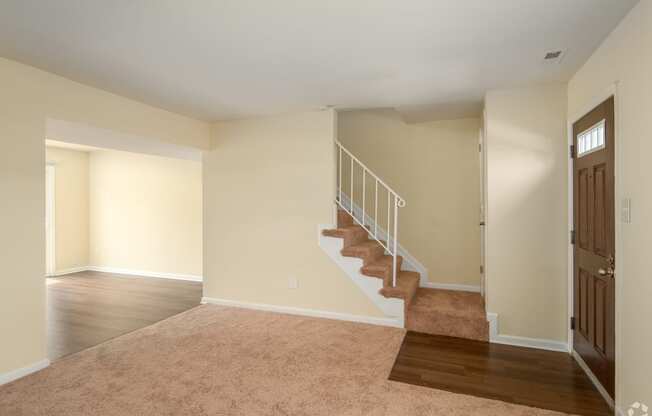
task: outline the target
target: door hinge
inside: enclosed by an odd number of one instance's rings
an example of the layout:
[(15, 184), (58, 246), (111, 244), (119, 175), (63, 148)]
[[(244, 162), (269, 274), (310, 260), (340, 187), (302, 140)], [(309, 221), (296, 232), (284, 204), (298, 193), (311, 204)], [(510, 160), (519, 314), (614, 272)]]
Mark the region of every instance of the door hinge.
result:
[(575, 145), (571, 145), (570, 148), (570, 158), (573, 159), (575, 158)]
[(575, 330), (575, 317), (571, 317), (570, 320), (570, 328), (573, 330)]
[(480, 268), (480, 274), (484, 274), (484, 266), (481, 265)]
[(478, 148), (480, 153), (481, 151), (482, 153), (482, 144), (479, 144)]
[(576, 234), (575, 230), (571, 230), (570, 233), (570, 243), (573, 245), (575, 245), (576, 239)]

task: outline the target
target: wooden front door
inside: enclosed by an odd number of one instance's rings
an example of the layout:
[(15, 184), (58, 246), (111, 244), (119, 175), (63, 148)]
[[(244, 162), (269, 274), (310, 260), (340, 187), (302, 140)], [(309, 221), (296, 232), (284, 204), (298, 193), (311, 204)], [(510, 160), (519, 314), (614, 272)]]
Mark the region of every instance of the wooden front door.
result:
[(615, 261), (614, 166), (614, 139), (614, 101), (613, 96), (591, 111), (573, 125), (574, 145), (574, 226), (575, 234), (574, 257), (574, 327), (573, 348), (582, 358), (610, 396), (614, 398), (615, 352), (615, 287), (614, 278)]

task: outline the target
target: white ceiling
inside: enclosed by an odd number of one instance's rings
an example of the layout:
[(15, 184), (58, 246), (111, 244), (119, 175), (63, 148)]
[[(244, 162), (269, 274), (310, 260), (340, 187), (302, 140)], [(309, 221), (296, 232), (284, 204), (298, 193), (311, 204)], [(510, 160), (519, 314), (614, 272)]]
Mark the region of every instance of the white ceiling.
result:
[[(140, 101), (205, 120), (239, 118), (319, 108), (330, 104), (342, 109), (393, 107), (417, 120), (455, 115), (455, 109), (477, 109), (487, 89), (517, 86), (531, 83), (568, 80), (637, 0), (191, 0), (1, 0), (0, 5), (0, 55), (13, 59)], [(566, 49), (567, 53), (560, 64), (544, 64), (541, 59), (547, 50)]]

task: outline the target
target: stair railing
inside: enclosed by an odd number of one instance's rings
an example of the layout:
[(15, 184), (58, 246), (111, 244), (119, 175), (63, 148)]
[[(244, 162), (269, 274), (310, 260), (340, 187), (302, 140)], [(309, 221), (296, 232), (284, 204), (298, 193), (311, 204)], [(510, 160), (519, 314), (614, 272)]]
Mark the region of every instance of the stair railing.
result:
[[(392, 286), (397, 287), (398, 223), (398, 209), (406, 206), (407, 202), (339, 142), (335, 140), (337, 156), (337, 189), (336, 202), (338, 206), (351, 215), (355, 222), (362, 226), (372, 238), (376, 240), (392, 257)], [(379, 231), (379, 191), (387, 194), (387, 218), (386, 241), (382, 240)], [(355, 169), (362, 172), (361, 189), (362, 194), (361, 201), (362, 206), (357, 208), (358, 213), (356, 214), (354, 194), (355, 190)], [(371, 185), (373, 192), (373, 216), (367, 213), (367, 176), (371, 181)], [(343, 163), (348, 163), (350, 167), (348, 184), (349, 192), (348, 196), (343, 190)], [(343, 199), (349, 199), (348, 205)], [(373, 227), (369, 224), (373, 219)]]

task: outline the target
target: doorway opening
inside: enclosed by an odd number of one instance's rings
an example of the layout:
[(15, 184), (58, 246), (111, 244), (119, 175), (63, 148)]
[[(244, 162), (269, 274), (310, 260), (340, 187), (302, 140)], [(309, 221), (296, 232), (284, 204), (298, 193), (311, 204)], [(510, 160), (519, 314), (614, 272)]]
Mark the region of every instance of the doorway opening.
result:
[[(45, 139), (46, 168), (46, 270), (48, 359), (55, 360), (156, 322), (196, 306), (201, 302), (203, 273), (201, 153), (196, 155), (170, 147), (156, 147), (155, 142), (88, 127), (77, 128), (70, 122), (67, 128), (56, 133), (57, 140)], [(83, 144), (84, 139), (93, 144)]]

